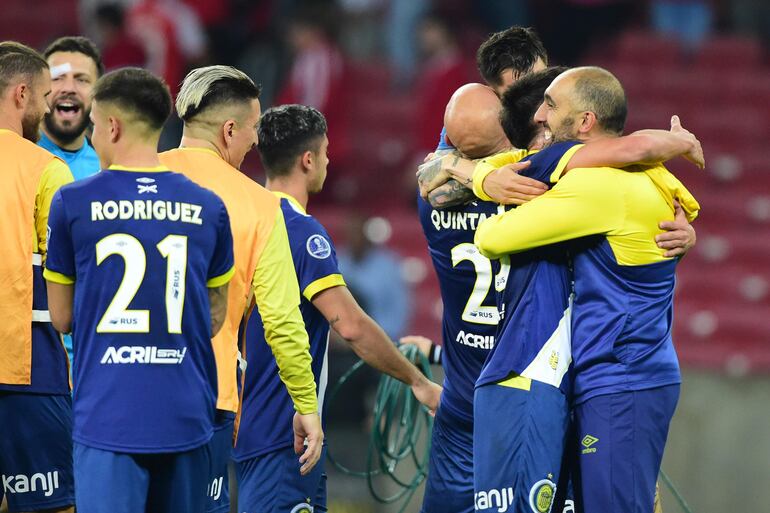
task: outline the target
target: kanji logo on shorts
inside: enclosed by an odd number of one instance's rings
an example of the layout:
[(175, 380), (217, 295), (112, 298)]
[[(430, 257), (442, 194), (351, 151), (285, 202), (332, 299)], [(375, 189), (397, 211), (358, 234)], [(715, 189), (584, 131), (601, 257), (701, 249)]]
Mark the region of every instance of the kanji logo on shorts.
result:
[(599, 441), (599, 439), (591, 435), (587, 435), (582, 439), (581, 443), (585, 449), (582, 450), (582, 454), (587, 454), (594, 453), (598, 450), (596, 447), (592, 447), (595, 443)]
[(42, 491), (46, 497), (50, 497), (59, 486), (59, 475), (58, 471), (44, 473), (34, 473), (31, 477), (21, 474), (7, 476), (3, 474), (2, 477), (3, 491), (7, 494), (15, 494), (30, 493), (38, 491)]
[(514, 498), (514, 489), (511, 487), (500, 489), (492, 489), (488, 491), (481, 491), (474, 494), (474, 506), (475, 510), (485, 510), (491, 508), (496, 508), (497, 513), (502, 513), (507, 512), (509, 507), (512, 506)]

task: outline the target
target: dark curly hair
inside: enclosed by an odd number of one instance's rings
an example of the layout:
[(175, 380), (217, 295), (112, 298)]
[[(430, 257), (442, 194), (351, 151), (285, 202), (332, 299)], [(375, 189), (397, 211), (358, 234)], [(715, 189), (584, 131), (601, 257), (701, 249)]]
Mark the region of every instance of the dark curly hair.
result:
[(271, 108), (264, 112), (261, 118), (258, 130), (259, 141), (258, 148), (268, 179), (288, 174), (297, 158), (307, 151), (317, 152), (320, 147), (322, 138), (327, 132), (327, 124), (323, 114), (314, 108), (302, 105), (291, 104)]

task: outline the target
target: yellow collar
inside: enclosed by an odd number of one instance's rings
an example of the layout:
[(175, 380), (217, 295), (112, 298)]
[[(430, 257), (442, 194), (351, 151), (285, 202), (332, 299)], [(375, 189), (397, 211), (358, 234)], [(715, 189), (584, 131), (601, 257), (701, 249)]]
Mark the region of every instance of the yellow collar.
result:
[(167, 172), (171, 170), (167, 167), (161, 165), (153, 167), (128, 167), (117, 165), (112, 165), (108, 167), (109, 170), (113, 170), (133, 172), (143, 173), (148, 172)]
[(271, 191), (272, 193), (280, 198), (284, 198), (288, 200), (296, 208), (304, 215), (308, 215), (306, 211), (298, 201), (292, 196), (283, 192), (279, 191)]

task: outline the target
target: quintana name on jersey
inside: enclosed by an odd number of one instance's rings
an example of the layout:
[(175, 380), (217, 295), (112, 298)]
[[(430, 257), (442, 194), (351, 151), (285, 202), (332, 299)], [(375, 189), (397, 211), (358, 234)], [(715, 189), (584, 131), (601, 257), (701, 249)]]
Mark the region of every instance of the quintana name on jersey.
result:
[(109, 200), (104, 202), (96, 201), (91, 201), (91, 221), (120, 220), (165, 220), (200, 225), (203, 221), (201, 214), (203, 209), (200, 205), (176, 201), (156, 200)]
[(459, 230), (475, 231), (480, 223), (487, 219), (487, 214), (476, 212), (441, 210), (432, 209), (430, 216), (432, 223), (436, 230), (448, 229)]

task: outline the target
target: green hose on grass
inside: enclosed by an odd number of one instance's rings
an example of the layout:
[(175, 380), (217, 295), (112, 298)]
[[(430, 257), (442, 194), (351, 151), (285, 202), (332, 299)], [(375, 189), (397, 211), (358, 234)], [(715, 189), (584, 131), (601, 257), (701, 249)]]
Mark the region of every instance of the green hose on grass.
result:
[[(427, 474), (433, 419), (426, 408), (416, 400), (409, 386), (384, 374), (380, 379), (374, 405), (372, 427), (368, 444), (366, 469), (362, 471), (352, 470), (339, 462), (332, 455), (331, 447), (327, 447), (327, 455), (332, 464), (344, 474), (366, 479), (370, 493), (377, 502), (385, 504), (401, 503), (399, 513), (404, 511)], [(425, 374), (428, 379), (432, 379), (430, 364), (425, 356), (414, 345), (401, 345), (398, 349)], [(329, 403), (333, 402), (338, 392), (365, 363), (361, 360), (351, 367), (336, 383), (329, 396)], [(381, 491), (389, 481), (396, 491), (388, 494)]]

